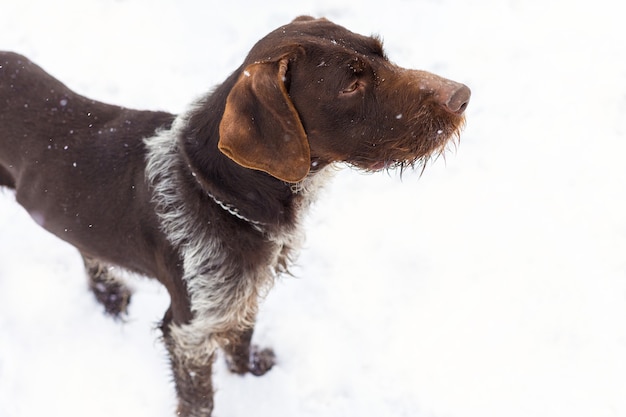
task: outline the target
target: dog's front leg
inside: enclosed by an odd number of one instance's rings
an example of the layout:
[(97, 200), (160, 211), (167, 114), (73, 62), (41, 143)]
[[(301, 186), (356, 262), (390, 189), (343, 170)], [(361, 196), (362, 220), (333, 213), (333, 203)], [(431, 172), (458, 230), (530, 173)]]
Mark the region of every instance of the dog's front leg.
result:
[(212, 365), (214, 361), (217, 347), (213, 342), (206, 337), (192, 332), (193, 322), (182, 326), (173, 323), (169, 311), (162, 325), (164, 341), (168, 351), (178, 399), (177, 416), (184, 417), (210, 417), (213, 409)]

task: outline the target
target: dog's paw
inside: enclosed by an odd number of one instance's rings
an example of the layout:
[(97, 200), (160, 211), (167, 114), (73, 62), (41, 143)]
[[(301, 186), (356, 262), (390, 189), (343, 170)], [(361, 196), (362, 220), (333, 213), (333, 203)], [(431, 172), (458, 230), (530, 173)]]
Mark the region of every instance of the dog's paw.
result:
[(125, 285), (115, 282), (98, 282), (91, 286), (91, 289), (97, 300), (104, 308), (107, 314), (115, 318), (119, 318), (127, 313), (128, 305), (129, 305), (132, 293)]
[(240, 357), (236, 358), (232, 357), (227, 357), (226, 362), (229, 370), (233, 373), (244, 375), (242, 374), (250, 373), (256, 376), (261, 376), (268, 372), (276, 363), (276, 357), (272, 349), (260, 349), (257, 345), (252, 345), (250, 348), (249, 358), (245, 359)]
[(249, 372), (256, 376), (261, 376), (268, 372), (276, 363), (276, 357), (272, 349), (267, 348), (262, 350), (257, 346), (253, 345), (250, 350)]

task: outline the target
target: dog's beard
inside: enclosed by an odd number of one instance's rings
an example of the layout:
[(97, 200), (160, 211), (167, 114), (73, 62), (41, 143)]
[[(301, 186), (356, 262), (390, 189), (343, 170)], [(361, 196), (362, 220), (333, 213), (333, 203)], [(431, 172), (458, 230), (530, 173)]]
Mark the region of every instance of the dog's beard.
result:
[(371, 172), (398, 170), (402, 173), (407, 170), (415, 170), (423, 172), (429, 162), (445, 156), (446, 152), (457, 148), (460, 142), (460, 135), (465, 123), (465, 118), (461, 116), (451, 123), (449, 119), (445, 121), (435, 119), (427, 126), (422, 126), (407, 134), (399, 140), (396, 138), (392, 139), (372, 141), (365, 144), (364, 148), (370, 151), (369, 156), (364, 150), (357, 153), (357, 155), (345, 161), (350, 165), (359, 169)]

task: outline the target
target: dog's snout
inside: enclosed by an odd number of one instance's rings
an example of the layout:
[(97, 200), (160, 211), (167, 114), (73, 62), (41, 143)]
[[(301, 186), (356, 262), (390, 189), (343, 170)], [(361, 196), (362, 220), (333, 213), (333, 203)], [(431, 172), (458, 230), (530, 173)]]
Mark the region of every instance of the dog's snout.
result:
[(445, 107), (449, 112), (456, 114), (462, 114), (465, 110), (469, 103), (471, 93), (470, 89), (466, 86), (462, 84), (455, 83), (447, 87), (447, 91), (442, 95), (443, 101), (442, 99), (441, 105)]
[(433, 98), (434, 102), (442, 107), (447, 111), (453, 114), (459, 115), (463, 114), (469, 103), (471, 92), (469, 88), (465, 85), (436, 75), (425, 71), (411, 70), (409, 73), (413, 79), (417, 78), (420, 90), (425, 91)]

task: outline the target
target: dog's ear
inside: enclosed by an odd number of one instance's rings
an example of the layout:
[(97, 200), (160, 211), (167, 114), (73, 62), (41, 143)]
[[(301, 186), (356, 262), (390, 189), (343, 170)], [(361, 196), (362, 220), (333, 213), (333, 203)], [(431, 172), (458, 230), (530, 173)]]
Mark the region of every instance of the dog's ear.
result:
[(247, 66), (228, 95), (224, 114), (220, 123), (219, 130), (220, 135), (218, 149), (241, 166), (263, 171), (281, 180), (292, 183), (300, 181), (308, 174), (310, 167), (310, 150), (306, 134), (296, 110), (288, 94), (285, 82), (289, 59), (283, 58), (277, 61), (257, 63)]

